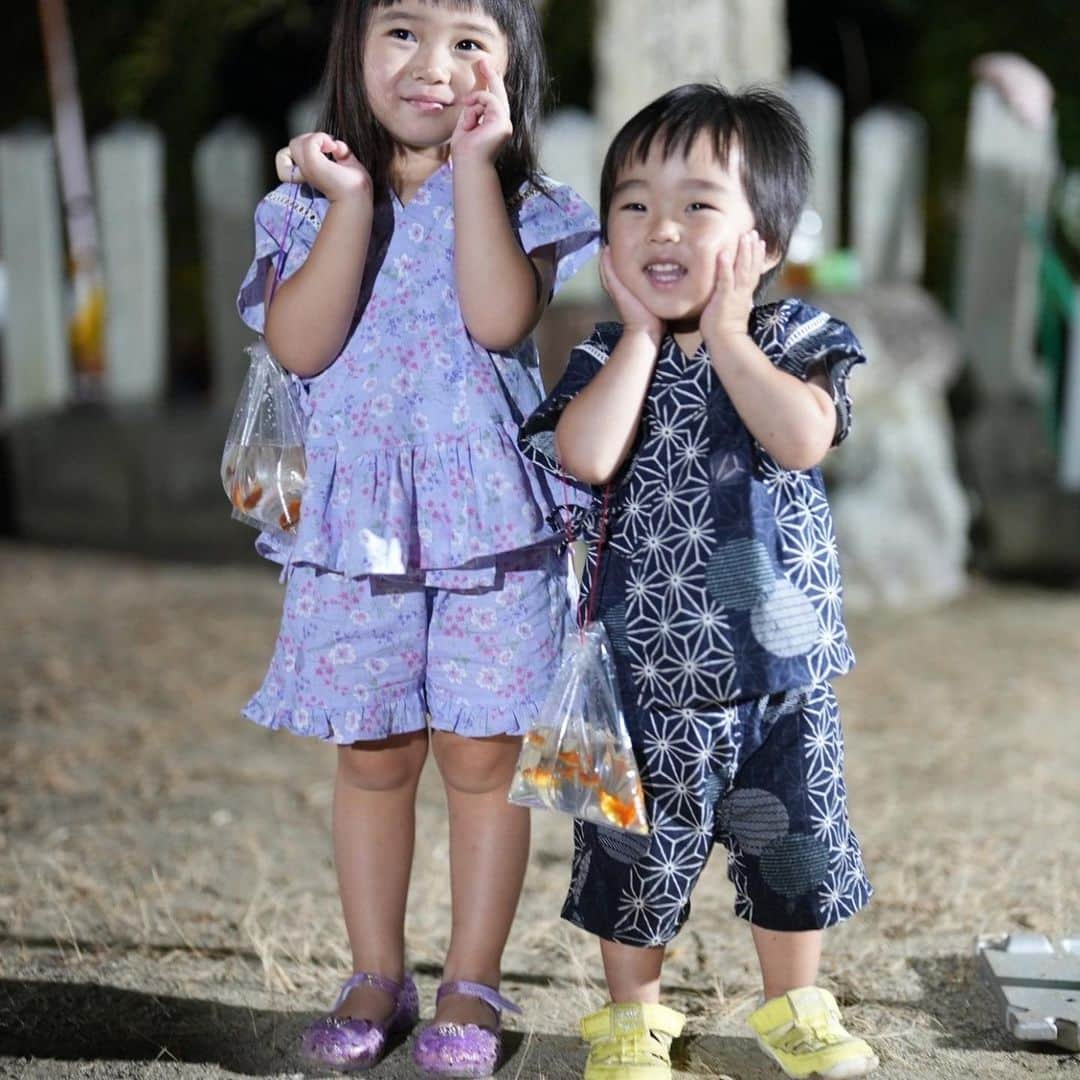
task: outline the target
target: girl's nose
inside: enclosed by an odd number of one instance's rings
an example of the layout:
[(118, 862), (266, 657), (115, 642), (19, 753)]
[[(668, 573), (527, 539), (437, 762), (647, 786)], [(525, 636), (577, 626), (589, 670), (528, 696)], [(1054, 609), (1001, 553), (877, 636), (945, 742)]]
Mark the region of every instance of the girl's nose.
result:
[(444, 57), (440, 56), (437, 50), (432, 49), (417, 53), (414, 61), (412, 74), (414, 79), (421, 82), (438, 84), (449, 82), (450, 75), (449, 65)]

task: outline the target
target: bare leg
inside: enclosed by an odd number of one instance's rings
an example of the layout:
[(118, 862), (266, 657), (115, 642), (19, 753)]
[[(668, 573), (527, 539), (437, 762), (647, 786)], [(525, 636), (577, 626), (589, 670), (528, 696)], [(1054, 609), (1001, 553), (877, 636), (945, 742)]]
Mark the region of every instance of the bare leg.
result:
[(762, 972), (765, 999), (769, 1000), (796, 988), (815, 985), (817, 977), (824, 933), (820, 930), (800, 932), (779, 932), (752, 925), (752, 934)]
[[(517, 907), (527, 863), (530, 837), (529, 811), (506, 801), (520, 749), (520, 738), (504, 736), (479, 739), (438, 731), (432, 734), (433, 750), (446, 787), (449, 813), (452, 917), (451, 938), (443, 974), (444, 981), (467, 980), (499, 987), (502, 955)], [(449, 995), (438, 1005), (436, 1017), (439, 1022), (494, 1024), (494, 1012), (477, 999)]]
[(600, 944), (605, 974), (612, 1003), (645, 1003), (654, 1004), (659, 1002), (661, 971), (665, 955), (665, 947), (637, 947), (601, 939)]
[[(413, 853), (416, 789), (428, 749), (428, 734), (426, 730), (377, 741), (339, 748), (333, 807), (333, 840), (340, 897), (355, 970), (376, 973), (400, 983), (404, 973), (404, 918)], [(391, 1014), (393, 1003), (388, 993), (363, 985), (353, 990), (336, 1014), (382, 1022)]]

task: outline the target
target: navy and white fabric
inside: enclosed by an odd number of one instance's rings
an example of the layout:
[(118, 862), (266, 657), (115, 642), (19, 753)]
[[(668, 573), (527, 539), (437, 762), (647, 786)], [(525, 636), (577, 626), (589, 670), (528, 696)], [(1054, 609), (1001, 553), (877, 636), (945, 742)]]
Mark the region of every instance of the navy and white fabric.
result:
[[(641, 707), (702, 708), (803, 686), (844, 674), (854, 663), (842, 617), (842, 588), (833, 526), (820, 469), (793, 471), (782, 468), (749, 433), (715, 373), (704, 345), (689, 358), (670, 335), (663, 342), (643, 411), (637, 443), (614, 487), (606, 547), (629, 562), (624, 588), (603, 587), (599, 605), (614, 646), (628, 655), (633, 669), (634, 699)], [(848, 326), (798, 300), (787, 300), (753, 309), (750, 334), (774, 364), (799, 378), (826, 377), (837, 407), (837, 444), (847, 435), (852, 417), (847, 382), (851, 368), (866, 358)], [(552, 433), (566, 404), (594, 378), (621, 337), (621, 324), (605, 323), (573, 351), (565, 375), (522, 429), (521, 446), (529, 460), (562, 477)], [(572, 515), (582, 535), (595, 541), (597, 513)], [(586, 487), (566, 479), (567, 503), (579, 502)]]
[[(844, 625), (837, 547), (820, 469), (795, 471), (782, 468), (750, 434), (716, 374), (704, 345), (688, 357), (670, 335), (661, 345), (633, 450), (611, 489), (603, 552), (596, 552), (602, 492), (564, 476), (554, 451), (554, 429), (565, 407), (601, 369), (622, 335), (621, 324), (604, 323), (574, 351), (562, 379), (521, 430), (524, 455), (562, 479), (567, 507), (562, 523), (591, 544), (581, 603), (604, 623), (612, 643), (618, 680), (643, 777), (653, 836), (629, 840), (593, 826), (576, 825), (574, 878), (565, 917), (602, 936), (636, 945), (661, 944), (676, 933), (689, 908), (689, 894), (717, 838), (728, 847), (739, 914), (771, 929), (796, 930), (825, 927), (865, 905), (870, 891), (855, 838), (847, 824), (839, 719), (829, 680), (848, 671), (854, 662)], [(848, 326), (795, 299), (753, 309), (749, 333), (773, 364), (803, 380), (821, 376), (830, 390), (838, 415), (834, 444), (846, 438), (852, 420), (847, 376), (866, 357)]]
[(717, 841), (728, 850), (728, 876), (736, 888), (735, 913), (761, 927), (783, 931), (821, 930), (856, 913), (872, 895), (857, 840), (848, 821), (843, 773), (843, 742), (835, 696), (828, 682), (707, 711), (633, 711), (629, 727), (644, 786), (651, 836), (644, 837), (577, 821), (571, 884), (562, 912), (564, 918), (603, 938), (641, 947), (664, 945), (675, 937), (690, 912), (691, 894)]

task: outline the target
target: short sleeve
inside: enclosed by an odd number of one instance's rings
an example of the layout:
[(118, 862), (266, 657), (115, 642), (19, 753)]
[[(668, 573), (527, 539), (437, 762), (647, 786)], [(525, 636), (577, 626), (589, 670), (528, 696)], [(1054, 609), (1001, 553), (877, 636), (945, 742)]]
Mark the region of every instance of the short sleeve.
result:
[(328, 201), (309, 186), (284, 183), (264, 197), (257, 205), (254, 217), (255, 248), (253, 260), (242, 282), (237, 301), (238, 312), (245, 323), (258, 333), (263, 333), (265, 326), (265, 303), (268, 275), (273, 271), (281, 282), (286, 280), (302, 266), (313, 246), (329, 205)]
[(599, 324), (588, 339), (573, 349), (564, 374), (548, 396), (521, 426), (518, 443), (524, 457), (536, 467), (556, 478), (558, 483), (550, 486), (556, 506), (548, 521), (553, 530), (566, 538), (588, 539), (595, 536), (600, 521), (601, 491), (589, 484), (578, 480), (565, 472), (556, 454), (554, 432), (559, 420), (568, 403), (584, 389), (602, 368), (622, 332), (620, 324)]
[(530, 184), (519, 193), (517, 204), (512, 210), (514, 224), (523, 250), (528, 254), (552, 244), (555, 249), (555, 276), (553, 292), (557, 292), (599, 249), (599, 222), (593, 210), (586, 201), (570, 187), (543, 177), (543, 189)]
[(852, 404), (848, 383), (852, 369), (867, 360), (859, 341), (847, 324), (810, 305), (797, 300), (787, 300), (755, 308), (751, 320), (751, 335), (776, 366), (805, 381), (821, 374), (827, 381), (836, 411), (836, 429), (832, 445), (838, 445), (848, 436), (852, 422)]
[(520, 429), (519, 446), (524, 456), (536, 466), (570, 483), (579, 491), (592, 491), (591, 486), (573, 479), (565, 473), (555, 451), (554, 432), (560, 418), (568, 403), (584, 389), (603, 366), (621, 335), (621, 328), (618, 324), (606, 323), (598, 325), (588, 339), (573, 349), (564, 374), (548, 396), (526, 420)]

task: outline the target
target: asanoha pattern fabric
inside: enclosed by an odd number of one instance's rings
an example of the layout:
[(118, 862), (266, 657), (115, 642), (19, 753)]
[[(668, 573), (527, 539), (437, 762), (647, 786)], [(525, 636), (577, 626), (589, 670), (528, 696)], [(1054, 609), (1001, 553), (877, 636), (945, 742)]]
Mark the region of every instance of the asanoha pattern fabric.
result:
[(872, 892), (848, 818), (843, 773), (843, 741), (835, 697), (830, 684), (825, 683), (707, 711), (635, 711), (629, 725), (645, 791), (651, 836), (643, 837), (575, 821), (575, 850), (571, 884), (562, 913), (570, 922), (604, 938), (640, 947), (661, 946), (674, 938), (690, 913), (691, 895), (717, 841), (727, 849), (728, 875), (736, 889), (735, 914), (761, 927), (783, 931), (822, 929), (851, 916), (868, 903)]
[[(599, 608), (615, 649), (626, 658), (632, 672), (632, 700), (644, 708), (704, 708), (819, 682), (845, 673), (854, 663), (842, 617), (842, 590), (836, 542), (820, 469), (793, 471), (782, 468), (750, 435), (717, 377), (704, 345), (689, 358), (670, 336), (663, 342), (644, 408), (636, 446), (615, 485), (606, 547), (625, 561), (625, 575), (600, 582)], [(847, 326), (796, 300), (755, 308), (750, 321), (751, 335), (775, 365), (804, 380), (820, 372), (828, 378), (837, 408), (837, 443), (846, 436), (852, 415), (846, 381), (852, 366), (866, 359)], [(620, 324), (602, 324), (572, 355), (565, 375), (523, 428), (522, 445), (527, 457), (560, 477), (551, 434), (566, 404), (595, 376), (620, 339)], [(554, 482), (574, 503), (587, 494), (583, 486), (566, 479)], [(596, 540), (596, 516), (578, 513), (575, 520), (587, 539)]]

